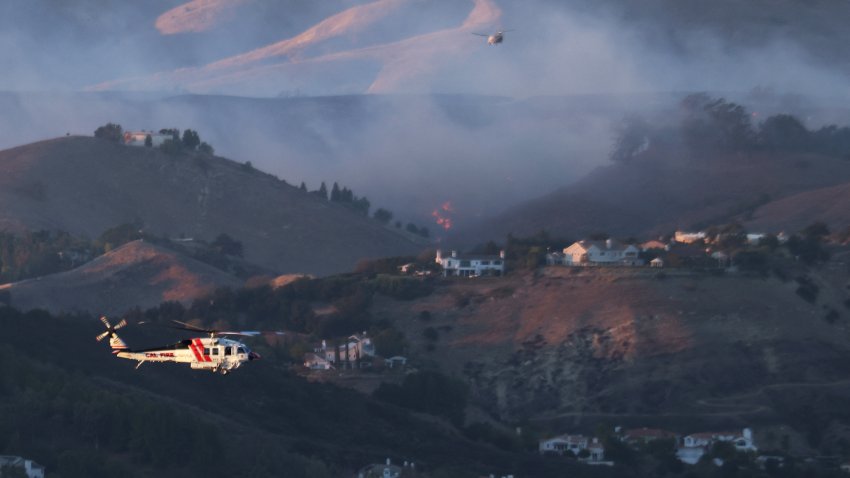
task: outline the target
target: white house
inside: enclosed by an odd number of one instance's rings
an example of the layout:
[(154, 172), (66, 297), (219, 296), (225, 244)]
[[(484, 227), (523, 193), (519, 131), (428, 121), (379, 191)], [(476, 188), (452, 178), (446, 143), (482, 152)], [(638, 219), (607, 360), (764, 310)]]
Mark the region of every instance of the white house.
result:
[(328, 370), (333, 368), (333, 363), (324, 356), (316, 353), (306, 353), (304, 357), (304, 366), (309, 369), (314, 370)]
[(442, 256), (442, 252), (437, 249), (435, 262), (441, 265), (444, 277), (454, 276), (465, 277), (494, 276), (500, 276), (504, 274), (505, 268), (505, 252), (501, 250), (499, 255), (460, 255), (455, 251), (451, 251), (451, 255), (447, 257)]
[(569, 265), (642, 265), (643, 261), (638, 256), (640, 251), (636, 246), (623, 244), (611, 239), (600, 241), (585, 240), (579, 241), (564, 249), (565, 263)]
[(548, 252), (545, 259), (547, 265), (566, 265), (566, 256), (562, 252), (558, 251)]
[(402, 368), (406, 366), (407, 358), (403, 356), (394, 356), (385, 360), (385, 365), (389, 368)]
[(134, 146), (145, 146), (146, 137), (150, 135), (152, 142), (152, 146), (157, 147), (163, 144), (167, 140), (173, 140), (173, 134), (163, 134), (154, 132), (138, 131), (128, 131), (124, 133), (123, 140), (124, 144)]
[(655, 268), (663, 268), (664, 266), (664, 261), (660, 257), (656, 257), (650, 261), (650, 267)]
[(410, 474), (415, 474), (416, 467), (414, 463), (405, 461), (402, 466), (392, 464), (391, 460), (388, 457), (385, 464), (375, 464), (369, 465), (361, 469), (357, 474), (357, 478), (400, 478), (407, 473), (408, 469)]
[(567, 450), (578, 456), (582, 450), (587, 450), (588, 456), (580, 460), (590, 463), (595, 463), (604, 461), (604, 448), (597, 438), (590, 438), (583, 435), (574, 435), (564, 434), (548, 439), (539, 441), (539, 451), (541, 454), (550, 453), (564, 454)]
[(28, 478), (44, 478), (45, 474), (45, 468), (33, 461), (18, 456), (4, 455), (0, 455), (0, 468), (9, 467), (21, 468)]
[(745, 452), (752, 451), (757, 451), (753, 438), (752, 430), (748, 428), (744, 428), (741, 432), (709, 432), (697, 433), (685, 436), (682, 441), (682, 446), (678, 447), (676, 455), (681, 461), (688, 464), (696, 464), (704, 453), (716, 442), (729, 442), (734, 446), (737, 451)]

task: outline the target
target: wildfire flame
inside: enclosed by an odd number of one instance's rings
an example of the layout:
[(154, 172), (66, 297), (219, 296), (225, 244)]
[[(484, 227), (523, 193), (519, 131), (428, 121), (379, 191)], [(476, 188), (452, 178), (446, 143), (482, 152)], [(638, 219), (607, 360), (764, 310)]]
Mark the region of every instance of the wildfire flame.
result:
[(445, 201), (440, 207), (436, 209), (432, 212), (432, 216), (435, 218), (435, 222), (445, 230), (450, 230), (453, 224), (452, 219), (449, 214), (455, 211), (450, 201)]

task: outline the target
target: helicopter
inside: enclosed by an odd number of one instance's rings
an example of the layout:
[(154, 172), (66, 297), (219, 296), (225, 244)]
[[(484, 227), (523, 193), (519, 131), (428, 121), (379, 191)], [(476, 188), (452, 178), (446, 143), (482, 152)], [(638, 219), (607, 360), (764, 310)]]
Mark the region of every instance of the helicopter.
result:
[(209, 337), (186, 339), (173, 344), (142, 349), (131, 349), (115, 332), (128, 324), (124, 318), (113, 326), (105, 316), (99, 318), (107, 330), (95, 337), (98, 342), (108, 337), (112, 352), (118, 357), (137, 361), (136, 370), (145, 362), (165, 362), (188, 363), (192, 369), (205, 370), (225, 375), (239, 368), (243, 363), (258, 360), (261, 356), (239, 341), (220, 336), (255, 336), (265, 334), (283, 335), (283, 332), (237, 331), (219, 331), (202, 328), (172, 319), (172, 328), (208, 334)]
[(472, 32), (473, 35), (479, 36), (486, 37), (488, 45), (496, 45), (502, 43), (504, 39), (504, 33), (510, 32), (514, 30), (506, 30), (502, 31), (499, 31), (495, 33), (491, 34), (478, 33)]

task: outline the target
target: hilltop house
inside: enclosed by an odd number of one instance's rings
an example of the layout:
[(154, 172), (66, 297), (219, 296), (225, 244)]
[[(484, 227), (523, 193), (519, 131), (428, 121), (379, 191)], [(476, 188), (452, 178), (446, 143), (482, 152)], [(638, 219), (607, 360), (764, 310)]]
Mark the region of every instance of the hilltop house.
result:
[(4, 455), (0, 455), (0, 471), (4, 468), (19, 468), (25, 473), (28, 478), (44, 478), (45, 474), (45, 468), (33, 461), (18, 456)]
[(442, 252), (437, 249), (435, 262), (441, 265), (444, 277), (454, 276), (463, 277), (496, 276), (500, 276), (504, 274), (505, 268), (505, 252), (501, 250), (499, 255), (460, 255), (455, 251), (451, 251), (451, 255), (447, 257), (442, 256)]
[(579, 241), (564, 249), (563, 253), (565, 257), (565, 264), (574, 266), (589, 265), (612, 265), (631, 266), (642, 265), (643, 261), (638, 256), (640, 251), (636, 246), (622, 244), (612, 239), (608, 239), (604, 241), (585, 240)]
[(147, 136), (151, 136), (152, 146), (157, 147), (162, 145), (167, 140), (173, 140), (173, 134), (163, 134), (154, 132), (138, 131), (128, 131), (124, 133), (123, 140), (124, 144), (134, 146), (145, 146), (145, 143)]
[(368, 465), (360, 470), (357, 475), (357, 478), (400, 478), (408, 474), (413, 475), (416, 469), (414, 463), (405, 461), (402, 466), (392, 464), (391, 460), (388, 457), (385, 464), (374, 464)]

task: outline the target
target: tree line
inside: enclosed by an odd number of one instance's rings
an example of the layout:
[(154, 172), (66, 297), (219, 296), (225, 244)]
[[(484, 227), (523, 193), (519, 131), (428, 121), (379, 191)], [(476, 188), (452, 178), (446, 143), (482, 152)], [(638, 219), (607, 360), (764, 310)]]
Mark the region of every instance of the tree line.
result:
[(850, 126), (827, 125), (814, 130), (810, 129), (798, 117), (788, 114), (779, 114), (769, 117), (757, 124), (753, 123), (753, 114), (743, 106), (725, 99), (712, 97), (704, 93), (687, 95), (679, 104), (678, 113), (658, 121), (651, 122), (640, 116), (628, 116), (618, 125), (610, 158), (615, 161), (627, 161), (634, 158), (653, 144), (681, 143), (695, 153), (758, 152), (813, 153), (846, 158), (850, 158)]

